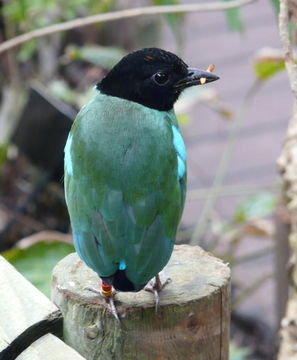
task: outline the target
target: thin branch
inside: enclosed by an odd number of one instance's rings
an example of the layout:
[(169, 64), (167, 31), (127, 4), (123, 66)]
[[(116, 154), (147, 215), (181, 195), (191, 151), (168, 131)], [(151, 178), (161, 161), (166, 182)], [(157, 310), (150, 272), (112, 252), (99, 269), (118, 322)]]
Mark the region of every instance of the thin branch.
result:
[(266, 274), (254, 281), (251, 285), (244, 289), (240, 291), (240, 294), (233, 299), (232, 304), (232, 310), (236, 310), (243, 301), (247, 298), (253, 294), (265, 283), (269, 280), (273, 279), (273, 274)]
[(125, 18), (140, 17), (138, 16), (175, 13), (198, 12), (217, 11), (226, 10), (243, 6), (256, 1), (254, 0), (233, 0), (226, 2), (219, 2), (199, 4), (170, 5), (166, 6), (154, 6), (129, 9), (90, 16), (55, 24), (20, 35), (4, 42), (0, 46), (0, 54), (10, 49), (20, 45), (35, 38), (37, 38), (61, 31), (64, 31), (97, 23), (117, 20)]
[(248, 92), (243, 102), (237, 117), (234, 121), (232, 129), (230, 131), (227, 142), (226, 147), (224, 151), (213, 181), (212, 187), (206, 200), (200, 216), (194, 230), (190, 243), (193, 245), (203, 245), (203, 237), (206, 231), (208, 222), (215, 205), (227, 171), (239, 134), (241, 128), (246, 117), (246, 113), (251, 100), (262, 84), (261, 82), (257, 81), (252, 86)]
[(242, 263), (248, 262), (252, 260), (258, 259), (260, 257), (266, 256), (271, 254), (275, 252), (275, 247), (273, 246), (268, 246), (263, 249), (256, 251), (246, 255), (241, 256), (237, 256), (234, 260), (232, 264), (233, 267), (237, 265), (242, 265)]
[(281, 42), (285, 54), (285, 62), (290, 82), (292, 92), (297, 99), (297, 65), (295, 64), (292, 47), (291, 40), (290, 42), (289, 22), (288, 0), (282, 0), (280, 2), (279, 25), (280, 38)]

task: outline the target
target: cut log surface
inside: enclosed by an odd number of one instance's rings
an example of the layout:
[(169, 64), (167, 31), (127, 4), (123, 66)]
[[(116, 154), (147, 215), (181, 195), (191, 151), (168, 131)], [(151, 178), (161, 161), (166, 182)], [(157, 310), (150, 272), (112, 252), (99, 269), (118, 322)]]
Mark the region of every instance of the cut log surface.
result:
[(33, 342), (40, 337), (49, 332), (56, 334), (61, 333), (62, 327), (62, 319), (61, 314), (57, 307), (44, 295), (28, 281), (11, 265), (0, 255), (0, 360), (10, 360), (14, 359)]
[(161, 279), (171, 278), (172, 282), (163, 289), (160, 294), (160, 306), (156, 315), (153, 295), (145, 290), (137, 293), (117, 293), (115, 297), (117, 309), (121, 319), (119, 324), (106, 309), (105, 301), (95, 294), (83, 288), (87, 286), (93, 286), (99, 288), (100, 282), (98, 275), (90, 269), (80, 260), (76, 254), (70, 254), (59, 263), (53, 271), (52, 294), (52, 299), (62, 312), (64, 319), (64, 341), (76, 350), (88, 360), (176, 360), (228, 360), (228, 352), (230, 309), (229, 287), (230, 281), (230, 270), (226, 264), (199, 248), (186, 245), (175, 246), (174, 251), (169, 263), (161, 273)]

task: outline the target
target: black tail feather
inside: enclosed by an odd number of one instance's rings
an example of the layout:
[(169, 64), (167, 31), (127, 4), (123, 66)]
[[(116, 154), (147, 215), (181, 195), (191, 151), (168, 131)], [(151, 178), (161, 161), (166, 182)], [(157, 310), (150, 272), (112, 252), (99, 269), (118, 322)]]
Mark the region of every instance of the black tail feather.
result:
[(126, 274), (125, 270), (117, 270), (117, 272), (113, 275), (109, 277), (101, 277), (101, 278), (106, 284), (111, 285), (116, 289), (114, 290), (125, 292), (137, 292), (143, 289), (146, 284), (142, 285), (132, 283), (127, 277)]

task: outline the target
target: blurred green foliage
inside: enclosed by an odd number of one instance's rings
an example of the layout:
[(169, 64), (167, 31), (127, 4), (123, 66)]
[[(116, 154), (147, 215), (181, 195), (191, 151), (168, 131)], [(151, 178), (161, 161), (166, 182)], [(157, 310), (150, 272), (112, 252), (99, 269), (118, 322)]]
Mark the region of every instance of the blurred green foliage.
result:
[(235, 211), (234, 220), (236, 223), (240, 223), (248, 221), (254, 218), (264, 217), (272, 215), (275, 209), (276, 203), (276, 195), (270, 192), (263, 191), (253, 196), (249, 197), (239, 205), (239, 206)]
[(280, 6), (279, 0), (270, 0), (275, 10), (276, 14), (280, 13), (279, 12)]
[[(257, 79), (262, 81), (267, 80), (271, 78), (280, 72), (285, 70), (285, 59), (283, 54), (281, 50), (275, 49), (269, 49), (264, 48), (262, 54), (254, 61), (253, 68)], [(294, 62), (297, 64), (297, 61)], [(267, 54), (264, 53), (267, 52)]]
[(1, 168), (1, 167), (5, 162), (7, 159), (8, 144), (4, 143), (5, 144), (0, 144), (0, 170)]
[[(240, 11), (238, 8), (234, 8), (232, 9), (226, 10), (225, 15), (226, 13), (226, 18), (228, 26), (230, 30), (241, 31), (245, 30), (244, 29), (243, 23), (242, 23), (240, 15)], [(231, 1), (229, 0), (223, 0), (226, 2)]]
[(284, 70), (285, 68), (284, 60), (280, 59), (275, 59), (277, 60), (270, 60), (259, 62), (255, 64), (254, 68), (256, 75), (259, 80), (267, 80), (280, 71)]
[[(77, 18), (77, 17), (107, 12), (110, 11), (116, 0), (73, 0), (69, 1), (55, 0), (20, 0), (14, 1), (4, 2), (2, 10), (5, 21), (6, 32), (9, 38), (10, 38), (19, 34), (47, 26), (52, 24)], [(36, 40), (32, 40), (22, 45), (18, 54), (18, 60), (24, 62), (31, 58), (37, 50), (37, 44)]]
[(251, 356), (252, 352), (249, 348), (242, 348), (238, 347), (235, 343), (231, 341), (230, 344), (229, 350), (230, 352), (229, 356), (229, 360), (247, 360), (249, 356), (250, 354)]
[(73, 0), (69, 1), (57, 0), (20, 0), (16, 1), (4, 2), (3, 9), (3, 14), (7, 20), (6, 22), (12, 23), (18, 31), (23, 32), (46, 26), (54, 22), (52, 21), (58, 22), (70, 20), (78, 16), (106, 12), (110, 10), (116, 0)]
[(5, 259), (7, 260), (21, 273), (35, 286), (42, 292), (50, 298), (50, 293), (51, 275), (53, 268), (57, 263), (60, 260), (70, 253), (74, 252), (74, 249), (72, 245), (66, 243), (55, 241), (50, 242), (38, 242), (24, 249), (16, 248), (11, 249), (2, 253)]
[(91, 64), (99, 67), (106, 70), (109, 70), (121, 60), (121, 58), (125, 56), (128, 53), (122, 49), (118, 47), (101, 46), (93, 45), (75, 46), (77, 45), (70, 45), (66, 48), (66, 52), (65, 56), (69, 61), (73, 61), (78, 60), (85, 61)]
[[(2, 12), (5, 19), (5, 25), (8, 29), (7, 34), (9, 38), (19, 34), (47, 26), (52, 24), (66, 21), (85, 16), (108, 12), (113, 9), (118, 0), (72, 0), (67, 2), (60, 0), (20, 0), (18, 1), (3, 2)], [(172, 30), (178, 44), (181, 45), (182, 41), (182, 35), (180, 26), (185, 14), (178, 13), (176, 14), (169, 14), (165, 16), (169, 25)], [(37, 50), (37, 44), (36, 40), (32, 40), (23, 44), (20, 49), (18, 56), (19, 61), (25, 62), (32, 57)], [(177, 0), (150, 0), (152, 4), (157, 6), (162, 5), (175, 5), (180, 2)]]

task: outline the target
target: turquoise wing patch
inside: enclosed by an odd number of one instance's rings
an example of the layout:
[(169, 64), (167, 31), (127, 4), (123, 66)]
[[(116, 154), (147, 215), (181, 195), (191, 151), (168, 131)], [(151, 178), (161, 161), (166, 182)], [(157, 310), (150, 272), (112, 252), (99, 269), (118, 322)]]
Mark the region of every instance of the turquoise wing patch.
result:
[(72, 176), (73, 174), (73, 168), (71, 156), (72, 135), (73, 134), (69, 134), (64, 151), (64, 158), (65, 170), (69, 176)]
[(186, 150), (184, 142), (181, 134), (178, 128), (174, 125), (172, 125), (173, 139), (173, 143), (177, 154), (178, 166), (178, 176), (180, 180), (185, 174), (186, 170)]

